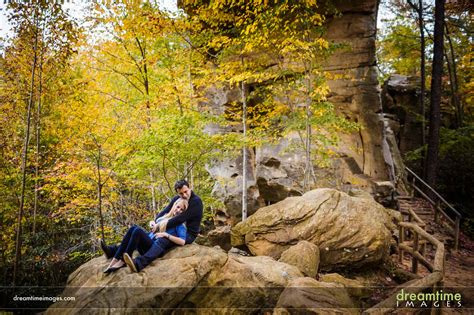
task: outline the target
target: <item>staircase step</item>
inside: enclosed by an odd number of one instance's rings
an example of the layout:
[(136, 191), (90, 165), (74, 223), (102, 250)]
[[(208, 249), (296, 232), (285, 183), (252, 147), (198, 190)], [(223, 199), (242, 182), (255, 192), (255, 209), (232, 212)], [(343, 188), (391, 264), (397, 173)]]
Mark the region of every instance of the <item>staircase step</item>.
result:
[[(401, 243), (405, 245), (408, 246), (413, 247), (414, 241), (405, 241)], [(429, 243), (428, 241), (423, 239), (424, 240), (419, 240), (418, 245), (419, 243), (419, 246), (424, 244), (428, 244)]]
[[(425, 212), (413, 211), (419, 216), (433, 216), (433, 212)], [(407, 209), (402, 209), (399, 211), (403, 214), (409, 214), (409, 210)]]

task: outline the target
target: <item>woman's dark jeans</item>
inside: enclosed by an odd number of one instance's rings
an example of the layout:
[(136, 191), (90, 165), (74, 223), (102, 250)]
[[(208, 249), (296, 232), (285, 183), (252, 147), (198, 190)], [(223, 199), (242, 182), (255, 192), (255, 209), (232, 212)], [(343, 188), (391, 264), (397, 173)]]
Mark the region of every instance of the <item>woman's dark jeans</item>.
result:
[[(161, 256), (167, 251), (177, 245), (166, 238), (158, 238), (153, 241), (148, 235), (148, 233), (139, 226), (133, 225), (126, 233), (120, 245), (116, 248), (116, 252), (114, 258), (123, 260), (123, 254), (128, 253), (131, 257), (134, 250), (138, 250), (141, 255), (134, 259), (135, 264), (138, 270), (139, 271), (149, 265), (152, 261)], [(196, 237), (188, 233), (186, 236), (186, 244), (192, 243)]]
[(141, 255), (147, 252), (154, 244), (153, 239), (152, 241), (148, 235), (148, 232), (145, 231), (140, 227), (136, 225), (132, 225), (127, 232), (124, 237), (114, 256), (114, 258), (123, 260), (123, 254), (128, 253), (131, 257), (134, 251), (134, 250), (138, 250)]

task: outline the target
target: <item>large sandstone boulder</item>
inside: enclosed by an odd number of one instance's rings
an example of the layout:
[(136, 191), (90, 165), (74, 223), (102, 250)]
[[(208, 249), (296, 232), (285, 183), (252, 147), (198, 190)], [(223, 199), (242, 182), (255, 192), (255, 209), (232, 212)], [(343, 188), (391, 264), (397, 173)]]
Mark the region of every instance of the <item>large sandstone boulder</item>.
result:
[(317, 189), (306, 193), (300, 197), (290, 197), (278, 203), (260, 209), (246, 220), (233, 227), (231, 234), (231, 241), (233, 246), (246, 245), (254, 255), (266, 255), (278, 259), (284, 251), (301, 240), (306, 240), (317, 245), (320, 249), (321, 269), (328, 270), (345, 266), (357, 267), (371, 263), (377, 262), (388, 256), (392, 232), (395, 227), (389, 211), (372, 199), (352, 197), (342, 192), (332, 189)]
[(315, 277), (317, 274), (319, 266), (320, 255), (319, 248), (314, 244), (307, 241), (300, 241), (295, 245), (291, 247), (287, 250), (283, 252), (279, 260), (279, 261), (295, 266), (306, 276), (311, 277)]
[(277, 301), (281, 292), (291, 280), (303, 276), (296, 267), (276, 261), (269, 257), (245, 257), (233, 254), (228, 254), (217, 248), (211, 248), (192, 244), (173, 249), (162, 258), (158, 259), (139, 273), (131, 273), (126, 267), (110, 275), (105, 275), (101, 272), (109, 262), (103, 257), (98, 257), (79, 267), (68, 279), (67, 286), (62, 295), (75, 297), (75, 301), (54, 303), (45, 313), (78, 314), (85, 314), (101, 312), (106, 313), (129, 310), (131, 312), (154, 312), (174, 308), (206, 308), (219, 310), (221, 308), (249, 308), (262, 309), (268, 307), (273, 308)]
[(344, 286), (336, 283), (330, 283), (320, 282), (312, 278), (305, 278), (293, 279), (282, 293), (274, 310), (274, 314), (359, 314), (360, 311), (356, 303), (352, 300)]

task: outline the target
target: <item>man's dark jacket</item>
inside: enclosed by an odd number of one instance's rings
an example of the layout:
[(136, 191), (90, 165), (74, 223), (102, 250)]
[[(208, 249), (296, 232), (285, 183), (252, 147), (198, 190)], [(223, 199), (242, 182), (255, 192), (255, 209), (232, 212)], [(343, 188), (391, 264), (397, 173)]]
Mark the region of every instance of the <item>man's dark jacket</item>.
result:
[[(203, 204), (201, 198), (192, 191), (190, 197), (188, 201), (188, 207), (186, 211), (170, 219), (167, 224), (167, 228), (172, 228), (182, 223), (186, 222), (187, 232), (195, 237), (199, 234), (200, 230), (200, 225), (203, 214)], [(168, 213), (171, 209), (176, 200), (181, 197), (178, 195), (171, 199), (170, 203), (156, 216), (155, 220), (160, 217)]]

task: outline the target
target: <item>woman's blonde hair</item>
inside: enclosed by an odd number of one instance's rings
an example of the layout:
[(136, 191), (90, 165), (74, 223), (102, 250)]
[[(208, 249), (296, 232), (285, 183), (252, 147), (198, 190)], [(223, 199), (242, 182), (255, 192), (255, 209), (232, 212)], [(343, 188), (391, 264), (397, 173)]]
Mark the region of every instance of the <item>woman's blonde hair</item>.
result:
[(163, 219), (159, 224), (159, 232), (165, 232), (166, 230), (167, 224), (170, 218), (174, 217), (174, 213), (176, 209), (176, 207), (180, 204), (182, 204), (183, 210), (183, 211), (187, 210), (188, 206), (188, 200), (182, 198), (178, 198), (173, 205), (171, 210), (164, 216), (163, 215)]

